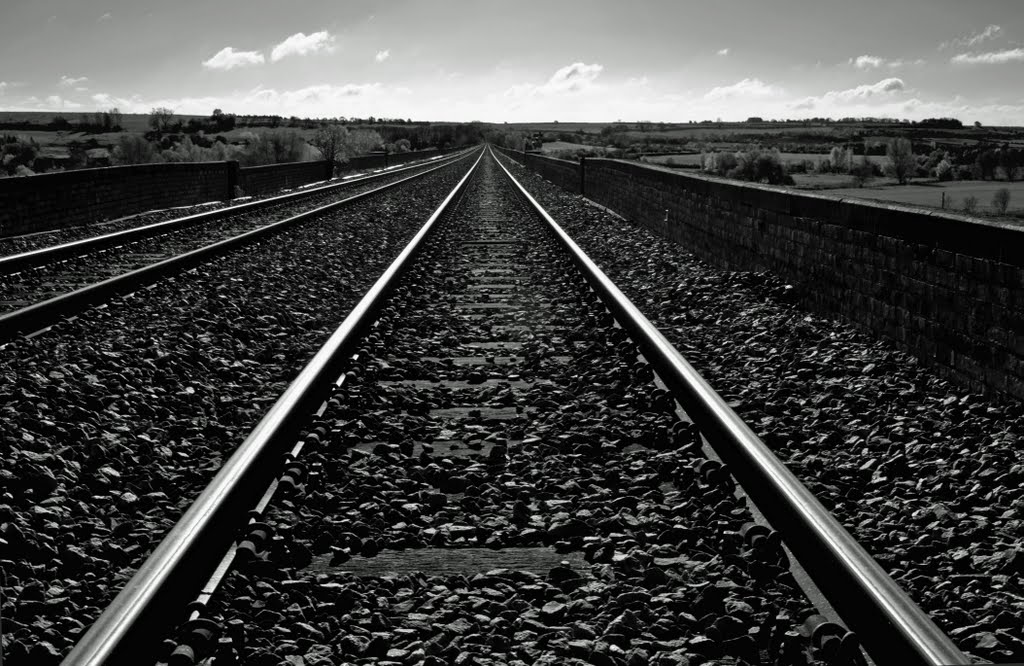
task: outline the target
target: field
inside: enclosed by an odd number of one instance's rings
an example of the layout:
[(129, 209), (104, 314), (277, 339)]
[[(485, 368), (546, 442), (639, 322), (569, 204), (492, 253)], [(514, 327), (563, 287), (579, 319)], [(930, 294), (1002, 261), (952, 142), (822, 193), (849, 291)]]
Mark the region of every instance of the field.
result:
[(1018, 181), (1010, 183), (1003, 181), (955, 181), (943, 183), (913, 184), (904, 186), (870, 187), (860, 188), (852, 187), (827, 190), (828, 194), (865, 198), (938, 208), (942, 205), (942, 193), (946, 193), (947, 209), (962, 210), (964, 198), (970, 196), (977, 197), (977, 211), (982, 212), (992, 212), (991, 202), (996, 191), (1004, 188), (1009, 189), (1011, 194), (1008, 213), (1024, 213), (1024, 182)]
[[(53, 112), (22, 112), (0, 111), (0, 122), (32, 122), (38, 124), (45, 124), (51, 121), (55, 116), (62, 115), (70, 122), (74, 124), (84, 115), (80, 111)], [(148, 114), (130, 114), (126, 113), (122, 115), (121, 125), (126, 132), (143, 133), (149, 131)], [(54, 136), (54, 132), (38, 132), (15, 130), (6, 130), (6, 133), (20, 135), (44, 134), (50, 137)], [(201, 119), (203, 116), (180, 115), (175, 113), (175, 118), (187, 121), (192, 118)], [(102, 142), (98, 137), (107, 136), (103, 135), (89, 134), (87, 138), (97, 138)], [(53, 140), (47, 143), (55, 143)]]
[(593, 150), (596, 146), (592, 145), (559, 141), (555, 141), (553, 142), (547, 142), (542, 145), (542, 152), (548, 153), (557, 152), (565, 150)]
[[(701, 154), (680, 154), (678, 155), (667, 155), (649, 156), (645, 158), (648, 162), (656, 164), (668, 164), (670, 159), (675, 165), (701, 165)], [(799, 162), (807, 160), (816, 163), (828, 158), (828, 154), (820, 153), (780, 153), (783, 162)], [(887, 162), (885, 156), (869, 155), (869, 160), (876, 164), (883, 165)], [(862, 159), (858, 155), (855, 160)]]

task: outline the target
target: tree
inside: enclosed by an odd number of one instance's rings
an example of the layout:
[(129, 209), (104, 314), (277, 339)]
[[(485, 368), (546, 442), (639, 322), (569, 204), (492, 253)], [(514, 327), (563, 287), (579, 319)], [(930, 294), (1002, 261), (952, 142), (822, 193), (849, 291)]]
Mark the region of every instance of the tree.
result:
[(989, 179), (995, 179), (996, 168), (999, 163), (999, 155), (996, 150), (988, 149), (981, 152), (977, 158), (976, 163), (980, 169), (982, 180)]
[(148, 121), (151, 128), (158, 132), (164, 131), (170, 124), (173, 118), (174, 114), (172, 109), (165, 107), (156, 107), (151, 110)]
[(992, 206), (999, 215), (1005, 214), (1009, 204), (1010, 198), (1010, 192), (1008, 188), (1001, 188), (995, 192), (992, 201)]
[(886, 152), (888, 160), (886, 170), (889, 175), (896, 178), (900, 184), (906, 184), (908, 177), (916, 170), (916, 162), (910, 140), (903, 138), (894, 138), (888, 144)]
[(864, 154), (860, 162), (852, 165), (849, 172), (853, 177), (858, 187), (862, 187), (874, 177), (874, 166), (871, 162), (867, 154)]
[(325, 160), (336, 162), (345, 161), (349, 156), (346, 152), (349, 133), (348, 128), (335, 124), (318, 129), (314, 136), (308, 143), (318, 149)]
[(109, 118), (112, 131), (121, 131), (122, 127), (121, 125), (123, 117), (118, 107), (114, 107), (106, 112), (106, 117)]

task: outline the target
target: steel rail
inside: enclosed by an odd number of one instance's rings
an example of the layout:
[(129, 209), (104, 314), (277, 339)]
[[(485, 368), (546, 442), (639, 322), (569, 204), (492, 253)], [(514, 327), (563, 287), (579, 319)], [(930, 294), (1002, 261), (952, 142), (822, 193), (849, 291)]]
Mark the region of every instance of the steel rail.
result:
[(504, 166), (497, 162), (532, 207), (548, 224), (605, 305), (638, 346), (652, 366), (747, 493), (860, 640), (874, 661), (881, 666), (960, 666), (971, 662), (774, 454), (592, 260), (583, 251)]
[(249, 213), (334, 190), (342, 190), (354, 184), (363, 183), (394, 174), (429, 166), (433, 163), (437, 165), (453, 162), (465, 156), (464, 151), (452, 156), (419, 162), (386, 171), (361, 176), (268, 198), (195, 214), (111, 233), (11, 255), (0, 257), (0, 275), (8, 275), (68, 258), (129, 243), (227, 217)]
[(246, 244), (262, 239), (329, 211), (372, 196), (425, 176), (467, 157), (467, 155), (393, 182), (252, 230), (113, 277), (49, 299), (0, 315), (0, 345), (22, 334), (42, 329), (52, 325), (61, 319), (119, 295), (128, 293), (169, 276), (175, 275)]
[(279, 470), (276, 460), (294, 442), (304, 422), (342, 372), (346, 360), (375, 319), (383, 303), (439, 219), (464, 188), (485, 154), (481, 150), (475, 162), (408, 244), (295, 379), (160, 544), (62, 662), (66, 666), (105, 666), (140, 663), (139, 655), (146, 654), (153, 636), (168, 625), (168, 621), (195, 597), (247, 519), (248, 514)]

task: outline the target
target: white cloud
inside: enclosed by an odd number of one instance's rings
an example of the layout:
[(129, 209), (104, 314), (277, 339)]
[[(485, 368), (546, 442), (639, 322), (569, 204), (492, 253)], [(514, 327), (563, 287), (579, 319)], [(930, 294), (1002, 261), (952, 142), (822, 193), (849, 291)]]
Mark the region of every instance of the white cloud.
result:
[(7, 88), (9, 84), (8, 83), (4, 81), (0, 81), (0, 93), (4, 93), (2, 92)]
[(77, 86), (88, 81), (88, 77), (83, 76), (81, 77), (74, 77), (63, 75), (58, 83), (59, 86), (68, 88)]
[(386, 60), (390, 57), (390, 50), (386, 49), (377, 52), (375, 56), (375, 62), (380, 63)]
[(603, 66), (599, 64), (585, 64), (581, 62), (577, 62), (561, 68), (554, 73), (546, 85), (550, 89), (558, 91), (573, 92), (583, 89), (593, 82), (603, 70)]
[(541, 85), (529, 84), (523, 84), (515, 85), (507, 89), (504, 94), (505, 97), (524, 97), (554, 95), (568, 93), (575, 93), (587, 90), (593, 86), (594, 82), (603, 70), (603, 66), (599, 64), (588, 64), (577, 62), (561, 68), (554, 73), (547, 82)]
[(82, 104), (65, 99), (57, 95), (51, 95), (46, 98), (44, 106), (48, 109), (58, 110), (82, 108)]
[[(99, 110), (117, 106), (122, 113), (146, 113), (153, 107), (169, 107), (179, 114), (208, 115), (213, 108), (220, 108), (228, 112), (262, 114), (280, 114), (285, 112), (303, 117), (369, 116), (408, 117), (413, 93), (409, 88), (389, 86), (378, 82), (371, 83), (321, 84), (294, 89), (280, 89), (261, 86), (246, 90), (227, 90), (220, 94), (207, 96), (146, 98), (135, 95), (125, 98), (114, 94), (98, 93), (91, 96), (92, 107)], [(439, 109), (440, 117), (444, 116), (443, 109)]]
[(717, 51), (717, 55), (722, 56), (726, 56), (729, 54), (730, 50), (728, 47), (727, 48), (723, 48)]
[(904, 91), (906, 86), (902, 79), (893, 77), (884, 79), (874, 84), (865, 84), (849, 89), (838, 91), (830, 91), (825, 94), (826, 99), (831, 97), (835, 99), (848, 100), (864, 100), (879, 96), (883, 96)]
[(885, 61), (882, 57), (867, 55), (862, 55), (855, 58), (851, 58), (849, 62), (859, 69), (866, 69), (877, 68), (883, 65)]
[(916, 66), (923, 66), (928, 62), (924, 59), (908, 60), (896, 59), (887, 63), (888, 67), (893, 69), (901, 67)]
[(265, 62), (264, 56), (260, 53), (256, 51), (235, 51), (233, 47), (227, 46), (206, 61), (202, 62), (203, 66), (209, 69), (228, 70), (239, 67), (261, 64)]
[(893, 77), (884, 79), (874, 84), (865, 84), (853, 88), (826, 92), (824, 95), (808, 97), (790, 104), (791, 109), (800, 110), (818, 109), (829, 115), (848, 115), (852, 113), (851, 107), (862, 109), (893, 101), (898, 94), (907, 90), (903, 79)]
[(1016, 61), (1024, 61), (1024, 48), (1015, 48), (996, 52), (976, 53), (965, 53), (959, 54), (951, 58), (951, 62), (955, 64), (1003, 64)]
[(290, 36), (274, 47), (271, 53), (271, 60), (275, 62), (292, 55), (306, 55), (318, 52), (333, 52), (334, 48), (335, 37), (326, 31), (320, 31), (307, 35), (301, 32)]
[(746, 78), (736, 83), (728, 86), (719, 86), (712, 89), (704, 95), (703, 99), (709, 101), (740, 97), (753, 97), (760, 98), (780, 96), (784, 91), (779, 87), (765, 83), (758, 79)]
[(989, 39), (994, 39), (999, 36), (1002, 30), (1000, 26), (992, 24), (987, 26), (983, 31), (964, 37), (960, 37), (941, 44), (939, 48), (943, 49), (950, 46), (969, 47), (974, 46)]
[(143, 112), (157, 105), (151, 105), (147, 107), (140, 96), (134, 95), (128, 98), (114, 96), (106, 93), (98, 93), (91, 95), (91, 100), (100, 108), (107, 109), (115, 107), (124, 112)]
[(103, 14), (97, 19), (98, 22), (107, 21), (111, 19), (113, 15), (109, 12), (107, 12)]

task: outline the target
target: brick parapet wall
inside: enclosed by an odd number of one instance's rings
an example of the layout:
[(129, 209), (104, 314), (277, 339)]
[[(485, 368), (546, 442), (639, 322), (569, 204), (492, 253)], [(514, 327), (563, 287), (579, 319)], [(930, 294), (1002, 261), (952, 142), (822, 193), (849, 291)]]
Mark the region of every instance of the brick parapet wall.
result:
[(239, 169), (239, 185), (244, 195), (260, 195), (311, 183), (328, 180), (332, 175), (333, 170), (327, 161), (314, 161), (246, 167)]
[(224, 199), (228, 197), (228, 162), (207, 162), (121, 166), (77, 170), (31, 176), (0, 179), (0, 235), (9, 236), (84, 224), (123, 216), (142, 211)]
[[(806, 307), (839, 315), (893, 340), (973, 390), (993, 390), (1024, 398), (1024, 250), (1024, 227), (929, 210), (744, 183), (617, 160), (589, 158), (574, 167), (582, 175), (585, 196), (677, 242), (710, 263), (733, 270), (768, 270), (800, 286)], [(530, 154), (502, 151), (533, 168)]]
[[(148, 211), (230, 199), (236, 196), (236, 185), (244, 195), (260, 195), (329, 179), (326, 161), (312, 161), (239, 168), (237, 162), (170, 163), (119, 166), (76, 170), (23, 177), (0, 178), (0, 237), (17, 235), (88, 224)], [(390, 166), (450, 153), (455, 149), (417, 151), (386, 156)], [(354, 169), (380, 168), (385, 166), (385, 156), (380, 154), (353, 158)]]

